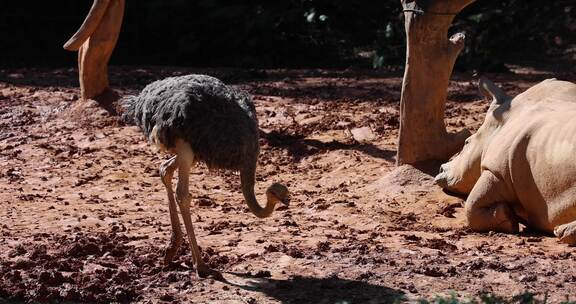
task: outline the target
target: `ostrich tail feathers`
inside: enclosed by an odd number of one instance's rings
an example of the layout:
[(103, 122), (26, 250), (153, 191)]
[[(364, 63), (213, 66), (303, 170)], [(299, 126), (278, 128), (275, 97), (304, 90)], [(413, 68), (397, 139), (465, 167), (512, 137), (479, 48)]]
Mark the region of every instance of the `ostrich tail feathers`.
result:
[(121, 117), (122, 121), (128, 124), (134, 125), (138, 123), (137, 117), (137, 108), (138, 96), (130, 95), (123, 97), (120, 101)]

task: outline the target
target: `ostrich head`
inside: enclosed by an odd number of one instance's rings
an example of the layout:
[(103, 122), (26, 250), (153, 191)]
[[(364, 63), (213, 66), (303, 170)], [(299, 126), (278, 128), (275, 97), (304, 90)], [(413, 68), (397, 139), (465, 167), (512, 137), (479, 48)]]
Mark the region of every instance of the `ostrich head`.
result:
[(274, 183), (270, 186), (269, 186), (266, 192), (267, 197), (268, 201), (274, 201), (279, 202), (287, 206), (289, 205), (289, 199), (290, 201), (289, 192), (287, 188), (287, 187), (279, 183)]

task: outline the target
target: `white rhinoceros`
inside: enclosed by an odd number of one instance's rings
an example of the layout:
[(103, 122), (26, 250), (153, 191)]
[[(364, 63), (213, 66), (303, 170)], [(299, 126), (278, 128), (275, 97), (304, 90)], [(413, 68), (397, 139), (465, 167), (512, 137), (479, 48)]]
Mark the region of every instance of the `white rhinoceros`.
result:
[(493, 99), (484, 122), (477, 132), (468, 138), (462, 151), (449, 162), (443, 165), (435, 180), (442, 188), (469, 195), (464, 205), (469, 227), (477, 231), (485, 231), (518, 232), (520, 222), (529, 227), (552, 233), (559, 237), (562, 242), (576, 245), (576, 84), (550, 79), (543, 81), (514, 98), (509, 97), (499, 88), (490, 81), (482, 79), (479, 86), (484, 95)]

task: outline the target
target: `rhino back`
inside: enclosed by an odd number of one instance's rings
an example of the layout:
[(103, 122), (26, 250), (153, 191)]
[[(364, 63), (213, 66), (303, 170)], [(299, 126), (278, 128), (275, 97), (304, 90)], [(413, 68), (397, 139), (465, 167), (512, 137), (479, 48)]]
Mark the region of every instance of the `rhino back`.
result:
[(576, 84), (570, 82), (553, 79), (547, 79), (531, 87), (522, 93), (516, 96), (512, 101), (512, 108), (534, 105), (533, 104), (544, 102), (576, 102)]
[(576, 102), (556, 102), (551, 103), (541, 102), (528, 107), (521, 111), (517, 112), (501, 129), (488, 148), (482, 161), (483, 168), (497, 173), (506, 185), (510, 192), (506, 194), (508, 200), (514, 204), (520, 216), (524, 218), (529, 225), (546, 231), (551, 232), (556, 225), (576, 220), (576, 122), (573, 118), (576, 114)]

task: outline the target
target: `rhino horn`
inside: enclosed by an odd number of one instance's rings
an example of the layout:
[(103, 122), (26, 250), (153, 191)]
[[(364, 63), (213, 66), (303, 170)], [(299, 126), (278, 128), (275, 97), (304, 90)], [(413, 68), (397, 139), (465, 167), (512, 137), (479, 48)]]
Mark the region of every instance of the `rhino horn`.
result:
[(479, 81), (479, 89), (482, 94), (486, 97), (492, 99), (495, 104), (501, 104), (510, 99), (510, 97), (499, 87), (494, 83), (486, 78), (481, 77)]

